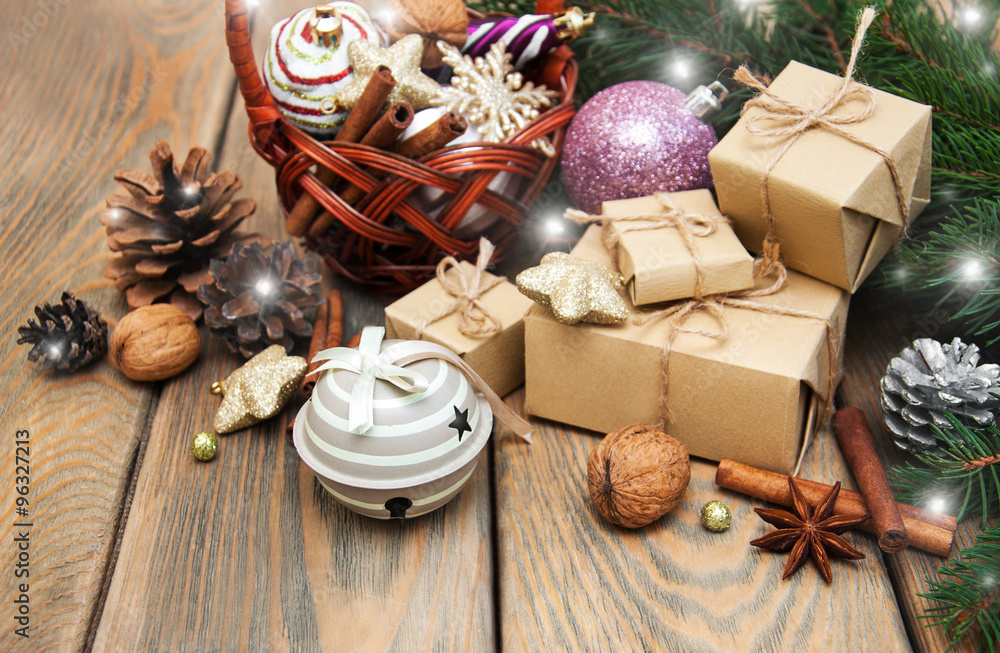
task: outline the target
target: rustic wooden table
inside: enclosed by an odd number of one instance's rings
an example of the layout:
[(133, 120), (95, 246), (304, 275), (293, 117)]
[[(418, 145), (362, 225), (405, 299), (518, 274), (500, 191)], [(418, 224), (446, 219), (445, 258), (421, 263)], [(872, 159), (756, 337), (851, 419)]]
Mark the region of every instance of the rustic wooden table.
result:
[[(918, 595), (943, 560), (914, 551), (883, 557), (869, 534), (851, 536), (868, 560), (837, 565), (830, 587), (811, 569), (781, 582), (782, 556), (761, 553), (746, 543), (767, 530), (751, 509), (760, 503), (715, 488), (713, 463), (695, 461), (690, 488), (674, 513), (636, 533), (610, 527), (598, 517), (587, 496), (585, 464), (599, 436), (541, 421), (529, 448), (501, 429), (470, 484), (447, 508), (415, 521), (384, 523), (356, 516), (331, 501), (282, 434), (290, 412), (261, 426), (223, 439), (217, 460), (198, 464), (187, 451), (192, 433), (209, 428), (218, 401), (207, 389), (242, 363), (206, 333), (201, 360), (180, 376), (160, 384), (135, 384), (103, 362), (72, 375), (42, 373), (15, 344), (16, 329), (37, 305), (69, 289), (113, 320), (125, 314), (124, 300), (101, 273), (109, 254), (97, 217), (118, 168), (147, 168), (147, 153), (157, 139), (166, 138), (180, 156), (194, 143), (211, 149), (217, 169), (235, 169), (259, 207), (249, 227), (283, 237), (271, 169), (250, 150), (246, 119), (223, 39), (223, 3), (194, 0), (126, 1), (19, 0), (5, 3), (1, 46), (8, 80), (0, 102), (0, 146), (4, 336), (0, 344), (0, 416), (9, 444), (0, 470), (3, 578), (0, 582), (0, 650), (489, 650), (601, 650), (768, 651), (943, 650), (944, 637), (915, 618), (928, 606)], [(860, 406), (878, 427), (877, 382), (890, 356), (918, 335), (945, 335), (944, 313), (864, 290), (852, 302), (841, 403)], [(30, 578), (16, 579), (15, 474), (14, 438), (18, 428), (30, 431)], [(854, 487), (832, 435), (823, 432), (807, 454), (803, 476)], [(382, 321), (383, 301), (346, 286), (347, 333)], [(698, 507), (720, 497), (734, 509), (733, 528), (716, 536), (699, 527)], [(253, 23), (259, 52), (271, 25), (303, 4), (287, 0), (263, 0)], [(30, 640), (14, 634), (19, 583), (28, 581)], [(962, 526), (956, 545), (972, 543), (973, 526)], [(523, 390), (508, 399), (521, 408)], [(884, 459), (899, 459), (889, 444)]]

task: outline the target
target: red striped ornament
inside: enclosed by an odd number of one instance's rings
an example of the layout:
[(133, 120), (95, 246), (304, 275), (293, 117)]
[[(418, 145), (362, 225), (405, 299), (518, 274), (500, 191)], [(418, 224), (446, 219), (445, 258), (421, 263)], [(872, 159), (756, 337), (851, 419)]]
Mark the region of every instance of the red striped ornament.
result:
[(350, 80), (353, 74), (348, 59), (348, 45), (355, 40), (366, 40), (381, 47), (388, 41), (383, 32), (374, 23), (366, 10), (354, 2), (342, 0), (329, 3), (339, 14), (342, 21), (342, 34), (338, 43), (331, 47), (314, 41), (310, 28), (310, 20), (313, 16), (314, 8), (305, 9), (278, 23), (272, 28), (269, 44), (262, 64), (264, 79), (278, 109), (292, 122), (311, 133), (326, 136), (334, 135), (348, 115), (347, 111), (340, 108), (336, 101), (336, 96)]

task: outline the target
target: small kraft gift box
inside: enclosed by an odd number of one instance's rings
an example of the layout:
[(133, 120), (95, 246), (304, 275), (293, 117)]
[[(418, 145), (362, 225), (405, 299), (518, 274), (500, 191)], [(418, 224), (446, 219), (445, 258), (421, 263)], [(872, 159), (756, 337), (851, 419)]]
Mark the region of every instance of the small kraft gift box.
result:
[[(526, 377), (526, 406), (529, 414), (605, 433), (633, 423), (665, 424), (665, 431), (685, 444), (691, 454), (714, 460), (729, 458), (752, 466), (787, 473), (793, 470), (810, 433), (829, 408), (829, 400), (841, 372), (841, 349), (850, 295), (836, 287), (790, 271), (782, 289), (771, 294), (741, 298), (707, 297), (704, 303), (678, 302), (670, 319), (648, 319), (640, 325), (631, 320), (619, 325), (562, 324), (544, 307), (535, 304), (525, 317)], [(611, 256), (602, 241), (600, 226), (592, 225), (572, 252), (574, 256), (611, 266)], [(644, 315), (632, 308), (635, 317)]]
[(533, 303), (510, 282), (485, 271), (493, 250), (491, 244), (484, 239), (480, 244), (480, 254), (476, 265), (448, 257), (441, 261), (435, 278), (385, 308), (386, 334), (388, 338), (405, 339), (421, 339), (447, 347), (468, 363), (498, 395), (503, 396), (524, 383), (524, 314)]
[(642, 305), (693, 297), (698, 281), (698, 263), (701, 269), (703, 293), (714, 294), (753, 288), (753, 259), (740, 242), (728, 221), (718, 209), (709, 190), (699, 189), (630, 199), (604, 202), (600, 218), (603, 224), (605, 243), (612, 247), (633, 304)]
[(738, 238), (755, 253), (771, 227), (785, 265), (853, 293), (903, 234), (904, 227), (926, 207), (930, 198), (931, 108), (863, 85), (851, 79), (858, 49), (867, 26), (863, 18), (846, 77), (839, 77), (793, 61), (766, 87), (742, 67), (735, 78), (760, 92), (746, 104), (741, 119), (708, 155), (721, 210), (732, 219)]

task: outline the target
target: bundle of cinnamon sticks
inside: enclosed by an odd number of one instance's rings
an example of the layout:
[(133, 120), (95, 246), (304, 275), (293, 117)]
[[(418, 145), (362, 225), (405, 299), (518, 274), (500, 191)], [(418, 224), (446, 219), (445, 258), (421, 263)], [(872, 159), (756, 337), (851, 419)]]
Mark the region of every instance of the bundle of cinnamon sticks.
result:
[[(413, 107), (405, 102), (397, 102), (384, 111), (387, 100), (396, 83), (389, 67), (380, 66), (369, 81), (358, 102), (350, 112), (334, 138), (334, 143), (357, 143), (382, 149), (388, 149), (401, 156), (417, 159), (445, 146), (464, 132), (468, 126), (465, 119), (453, 113), (446, 113), (426, 128), (402, 141), (397, 143), (400, 136), (412, 122), (414, 115)], [(320, 204), (319, 200), (304, 191), (286, 218), (286, 231), (293, 236), (319, 237), (336, 222), (336, 218)], [(345, 181), (338, 193), (344, 202), (353, 207), (365, 194), (364, 190)], [(316, 174), (317, 181), (333, 189), (338, 182), (337, 175), (331, 170), (320, 165)], [(377, 178), (381, 177), (381, 171), (368, 169), (369, 174)]]

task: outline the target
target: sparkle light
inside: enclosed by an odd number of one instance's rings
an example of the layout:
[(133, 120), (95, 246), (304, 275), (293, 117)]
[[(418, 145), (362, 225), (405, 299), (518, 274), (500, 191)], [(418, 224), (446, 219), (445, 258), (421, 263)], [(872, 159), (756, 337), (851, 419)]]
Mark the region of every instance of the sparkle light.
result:
[(671, 69), (673, 76), (682, 79), (688, 78), (691, 73), (691, 68), (689, 62), (684, 59), (677, 59), (672, 62)]
[(51, 358), (57, 358), (60, 356), (62, 349), (62, 345), (54, 343), (49, 346), (49, 354)]
[(962, 9), (960, 13), (960, 17), (963, 23), (968, 27), (972, 28), (977, 26), (982, 19), (982, 12), (977, 6), (969, 6)]
[(976, 280), (981, 277), (983, 270), (982, 262), (978, 260), (972, 259), (963, 264), (962, 271), (963, 276), (970, 280)]
[(547, 234), (551, 236), (561, 236), (565, 231), (565, 225), (563, 221), (560, 217), (554, 216), (545, 220), (544, 224), (544, 228)]
[(928, 509), (936, 513), (943, 514), (947, 507), (947, 502), (944, 497), (934, 497), (928, 504)]
[(274, 289), (274, 285), (271, 279), (267, 278), (262, 278), (255, 283), (255, 292), (259, 295), (266, 297), (272, 293)]
[(189, 195), (193, 195), (197, 193), (198, 189), (193, 185), (185, 185), (183, 190), (185, 194)]

